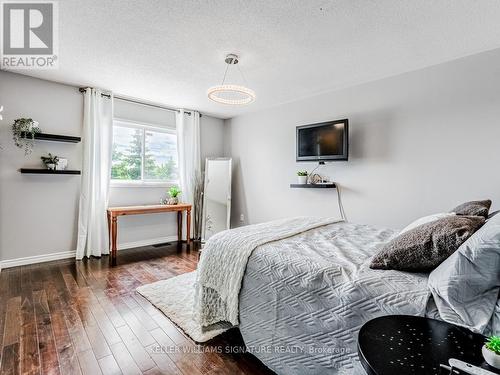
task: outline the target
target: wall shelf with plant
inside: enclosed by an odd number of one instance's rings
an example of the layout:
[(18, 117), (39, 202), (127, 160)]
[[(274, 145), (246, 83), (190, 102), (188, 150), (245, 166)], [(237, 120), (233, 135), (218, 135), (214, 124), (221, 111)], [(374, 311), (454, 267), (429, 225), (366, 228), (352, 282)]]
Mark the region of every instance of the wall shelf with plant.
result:
[(334, 183), (320, 183), (316, 184), (308, 183), (306, 184), (290, 184), (290, 188), (312, 188), (319, 189), (332, 188), (336, 188), (336, 184)]
[(39, 168), (22, 168), (18, 170), (21, 172), (19, 173), (28, 174), (44, 174), (63, 175), (80, 175), (82, 171), (76, 170), (55, 170)]
[[(38, 140), (71, 143), (77, 143), (81, 141), (80, 137), (42, 133), (38, 122), (30, 118), (21, 118), (14, 120), (12, 127), (12, 131), (14, 143), (17, 147), (23, 149), (26, 156), (30, 155), (34, 149), (35, 140)], [(41, 174), (63, 174), (78, 175), (82, 172), (78, 170), (66, 170), (68, 160), (64, 158), (60, 158), (49, 153), (48, 156), (42, 156), (41, 159), (46, 169), (36, 168), (22, 168), (18, 171), (22, 173)]]
[[(78, 143), (81, 141), (81, 137), (62, 135), (53, 134), (45, 133), (39, 132), (41, 133), (35, 133), (34, 136), (34, 140), (49, 141), (55, 142), (72, 143)], [(28, 137), (32, 136), (28, 133), (25, 132), (20, 134), (23, 137)]]

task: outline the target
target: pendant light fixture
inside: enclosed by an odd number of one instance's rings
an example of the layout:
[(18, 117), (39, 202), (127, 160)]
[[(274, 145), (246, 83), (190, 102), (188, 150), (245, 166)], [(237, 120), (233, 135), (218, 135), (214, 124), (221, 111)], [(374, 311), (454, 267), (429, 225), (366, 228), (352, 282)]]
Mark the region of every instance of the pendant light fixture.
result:
[(244, 86), (233, 84), (226, 84), (226, 78), (229, 68), (233, 66), (237, 68), (246, 85), (246, 81), (241, 71), (237, 65), (239, 61), (239, 57), (234, 54), (228, 54), (225, 59), (225, 63), (227, 64), (223, 79), (221, 85), (214, 86), (208, 89), (207, 93), (210, 100), (218, 103), (232, 105), (243, 105), (251, 103), (255, 100), (256, 96), (254, 91)]

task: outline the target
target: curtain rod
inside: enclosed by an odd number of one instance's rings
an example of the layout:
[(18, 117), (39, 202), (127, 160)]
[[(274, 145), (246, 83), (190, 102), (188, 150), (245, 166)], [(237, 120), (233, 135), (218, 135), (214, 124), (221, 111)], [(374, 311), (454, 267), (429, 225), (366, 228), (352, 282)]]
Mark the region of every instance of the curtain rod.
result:
[[(114, 99), (141, 105), (146, 106), (152, 107), (174, 112), (180, 112), (180, 110), (178, 109), (168, 107), (150, 103), (147, 103), (132, 99), (119, 96), (114, 96)], [(111, 95), (109, 94), (101, 93), (101, 96), (110, 99)], [(78, 89), (82, 93), (83, 93), (88, 89), (82, 87)], [(190, 115), (192, 114), (192, 111), (184, 111), (185, 114)], [(200, 117), (202, 117), (202, 115), (200, 112)]]

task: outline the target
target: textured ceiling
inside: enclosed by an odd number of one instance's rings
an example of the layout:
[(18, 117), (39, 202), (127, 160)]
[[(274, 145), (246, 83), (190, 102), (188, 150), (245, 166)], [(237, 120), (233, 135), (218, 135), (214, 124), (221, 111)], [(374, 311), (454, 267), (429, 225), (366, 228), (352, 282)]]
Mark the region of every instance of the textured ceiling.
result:
[[(225, 118), (336, 89), (417, 69), (465, 56), (500, 47), (500, 0), (492, 0), (253, 0), (172, 1), (148, 0), (59, 0), (60, 28), (59, 69), (54, 71), (24, 71), (20, 73), (71, 84), (98, 86), (120, 94), (177, 107), (192, 108)], [(245, 107), (234, 107), (211, 103), (206, 96), (207, 87), (220, 83), (225, 68), (224, 55), (230, 52), (240, 53), (241, 65), (249, 86), (257, 92), (257, 102)]]

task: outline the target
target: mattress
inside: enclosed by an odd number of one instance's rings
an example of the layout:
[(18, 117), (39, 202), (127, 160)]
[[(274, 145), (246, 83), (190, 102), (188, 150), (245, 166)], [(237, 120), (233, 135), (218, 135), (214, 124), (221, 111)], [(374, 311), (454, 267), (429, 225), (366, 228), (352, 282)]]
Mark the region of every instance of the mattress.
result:
[(427, 275), (394, 271), (371, 270), (368, 264), (372, 255), (396, 233), (392, 230), (375, 228), (370, 226), (345, 223), (336, 223), (257, 247), (252, 254), (248, 262), (239, 299), (240, 309), (240, 330), (248, 350), (278, 374), (364, 374), (357, 355), (357, 333), (365, 322), (378, 316), (394, 314), (425, 315), (430, 295), (427, 286)]

